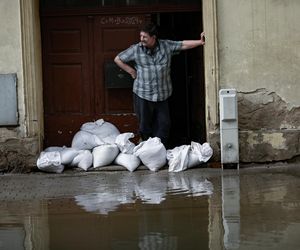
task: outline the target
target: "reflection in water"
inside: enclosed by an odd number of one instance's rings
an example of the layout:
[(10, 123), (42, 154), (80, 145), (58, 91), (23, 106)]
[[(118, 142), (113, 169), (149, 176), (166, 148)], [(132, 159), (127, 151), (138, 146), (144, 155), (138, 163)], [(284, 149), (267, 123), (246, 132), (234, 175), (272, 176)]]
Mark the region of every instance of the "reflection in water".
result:
[[(196, 197), (206, 195), (211, 195), (213, 192), (213, 186), (211, 182), (201, 176), (193, 175), (188, 175), (184, 173), (171, 173), (167, 175), (161, 175), (151, 174), (138, 176), (132, 175), (121, 176), (115, 184), (113, 188), (107, 185), (99, 185), (96, 189), (97, 193), (89, 193), (75, 196), (75, 202), (89, 212), (104, 214), (117, 210), (120, 205), (125, 204), (132, 204), (140, 201), (144, 204), (158, 205), (165, 201), (167, 196), (174, 196), (182, 193), (186, 197)], [(185, 221), (174, 212), (172, 207), (166, 210), (151, 211), (140, 211), (138, 239), (138, 243), (139, 249), (143, 249), (158, 250), (158, 249), (171, 250), (178, 249), (178, 230), (182, 230), (181, 227), (185, 230), (187, 235), (194, 235), (196, 231), (195, 226), (198, 228), (204, 228), (190, 223), (190, 219), (197, 221), (197, 214), (200, 212), (194, 212), (194, 218), (190, 218), (190, 214), (184, 216)], [(207, 214), (207, 210), (205, 210), (204, 220), (208, 221)], [(200, 232), (203, 237), (208, 234)], [(190, 230), (194, 230), (191, 234)]]
[(172, 189), (174, 193), (175, 194), (179, 192), (184, 193), (189, 197), (196, 197), (204, 195), (212, 195), (213, 193), (213, 184), (209, 181), (198, 175), (193, 175), (187, 176), (183, 174), (185, 173), (171, 173), (170, 172), (168, 185), (169, 189), (168, 191), (172, 193)]
[(211, 195), (213, 192), (213, 186), (211, 182), (206, 179), (192, 175), (187, 175), (180, 173), (178, 174), (170, 173), (169, 176), (159, 176), (154, 174), (138, 176), (125, 175), (120, 178), (113, 188), (109, 185), (100, 185), (96, 188), (96, 192), (80, 195), (76, 195), (75, 198), (76, 203), (87, 211), (102, 214), (106, 214), (117, 209), (119, 205), (134, 203), (138, 200), (140, 200), (144, 203), (149, 204), (159, 204), (164, 201), (167, 193), (175, 195), (183, 192), (188, 197), (190, 196), (195, 197), (205, 195)]
[(161, 250), (159, 249), (167, 250), (171, 250), (178, 249), (177, 246), (177, 237), (173, 236), (169, 236), (167, 237), (158, 232), (154, 232), (156, 233), (151, 233), (140, 237), (140, 240), (138, 245), (140, 249), (147, 250)]
[(28, 175), (0, 176), (0, 249), (11, 250), (26, 249), (30, 250), (67, 249), (75, 250), (80, 249), (156, 249), (222, 249), (300, 249), (299, 233), (300, 229), (300, 167), (293, 171), (268, 169), (264, 171), (248, 170), (231, 171), (191, 169), (185, 172), (173, 173), (162, 171), (156, 173), (140, 171), (132, 173), (122, 172), (111, 172), (63, 175)]
[(225, 249), (239, 249), (240, 227), (240, 182), (239, 175), (222, 175), (222, 214), (224, 231), (224, 240), (223, 238)]
[[(51, 249), (64, 249), (72, 243), (73, 249), (79, 249), (81, 235), (85, 235), (85, 241), (89, 242), (89, 249), (148, 249), (153, 250), (162, 249), (167, 250), (186, 249), (187, 244), (195, 244), (189, 249), (208, 249), (208, 198), (213, 192), (213, 184), (200, 175), (192, 175), (187, 173), (179, 174), (162, 174), (150, 173), (138, 175), (134, 174), (114, 175), (110, 176), (110, 183), (99, 182), (94, 188), (93, 192), (75, 195), (74, 200), (78, 206), (72, 208), (72, 214), (66, 215), (67, 211), (56, 212), (56, 208), (60, 206), (59, 201), (52, 200), (48, 208), (50, 212), (49, 216), (50, 238)], [(179, 188), (182, 183), (183, 187)], [(86, 232), (89, 232), (87, 237)]]

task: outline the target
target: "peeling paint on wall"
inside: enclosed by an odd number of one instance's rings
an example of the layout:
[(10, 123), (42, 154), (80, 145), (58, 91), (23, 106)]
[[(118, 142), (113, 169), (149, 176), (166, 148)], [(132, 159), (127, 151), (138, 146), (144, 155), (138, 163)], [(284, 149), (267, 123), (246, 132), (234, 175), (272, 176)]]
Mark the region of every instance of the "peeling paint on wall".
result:
[(254, 132), (249, 132), (248, 139), (247, 137), (247, 142), (248, 146), (253, 148), (260, 144), (266, 145), (264, 144), (268, 144), (273, 147), (272, 148), (280, 150), (283, 149), (287, 149), (286, 140), (283, 133), (278, 132), (261, 134), (261, 136)]
[(271, 134), (264, 134), (263, 137), (263, 143), (267, 143), (271, 145), (274, 149), (287, 149), (286, 140), (283, 136), (283, 133), (273, 133)]
[(299, 142), (300, 136), (300, 130), (283, 130), (279, 132), (273, 131), (262, 131), (240, 131), (239, 135), (240, 141), (240, 158), (241, 162), (257, 162), (280, 161), (289, 160), (298, 157), (300, 154)]
[(256, 133), (249, 133), (249, 135), (248, 135), (246, 143), (250, 146), (248, 147), (252, 147), (252, 148), (256, 146), (259, 142), (258, 141), (258, 137)]
[(300, 107), (294, 107), (290, 108), (290, 105), (284, 101), (281, 97), (274, 92), (271, 92), (266, 89), (262, 88), (251, 92), (239, 92), (238, 99), (239, 121), (239, 128), (245, 130), (249, 130), (272, 129), (276, 130), (279, 129), (300, 129)]

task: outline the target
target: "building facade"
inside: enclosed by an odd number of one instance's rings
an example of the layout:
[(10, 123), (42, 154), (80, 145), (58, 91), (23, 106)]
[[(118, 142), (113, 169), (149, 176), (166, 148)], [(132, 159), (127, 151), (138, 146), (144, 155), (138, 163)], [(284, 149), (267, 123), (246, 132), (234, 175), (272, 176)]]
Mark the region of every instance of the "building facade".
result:
[[(219, 0), (187, 1), (177, 2), (171, 5), (153, 3), (148, 9), (134, 1), (125, 1), (120, 5), (104, 5), (105, 1), (94, 1), (96, 5), (90, 6), (79, 5), (74, 9), (58, 6), (51, 6), (51, 1), (2, 0), (0, 4), (1, 23), (0, 32), (0, 73), (2, 82), (7, 82), (7, 76), (16, 76), (16, 81), (10, 86), (15, 86), (16, 101), (11, 101), (6, 88), (2, 88), (2, 97), (8, 98), (12, 105), (0, 107), (0, 117), (4, 117), (0, 126), (0, 169), (4, 171), (18, 167), (34, 166), (37, 156), (45, 146), (67, 145), (81, 123), (102, 118), (115, 123), (122, 132), (135, 129), (135, 120), (130, 103), (130, 89), (123, 86), (111, 86), (109, 81), (111, 61), (115, 54), (138, 39), (138, 26), (150, 19), (155, 19), (165, 28), (163, 34), (170, 39), (196, 39), (202, 28), (206, 33), (206, 43), (205, 48), (175, 59), (175, 72), (182, 72), (173, 77), (184, 84), (184, 88), (175, 89), (174, 105), (181, 100), (186, 104), (178, 106), (173, 118), (177, 121), (176, 112), (182, 121), (176, 124), (174, 132), (175, 144), (184, 143), (189, 140), (209, 141), (214, 149), (214, 161), (220, 161), (219, 114), (218, 91), (225, 88), (235, 88), (238, 94), (240, 162), (263, 162), (293, 160), (299, 156), (300, 150), (300, 102), (299, 98), (300, 86), (300, 45), (299, 18), (300, 3), (296, 0)], [(17, 115), (13, 123), (5, 123), (7, 114), (14, 104)], [(127, 38), (120, 40), (120, 34)], [(180, 86), (175, 79), (175, 86)], [(180, 93), (184, 93), (184, 99)]]

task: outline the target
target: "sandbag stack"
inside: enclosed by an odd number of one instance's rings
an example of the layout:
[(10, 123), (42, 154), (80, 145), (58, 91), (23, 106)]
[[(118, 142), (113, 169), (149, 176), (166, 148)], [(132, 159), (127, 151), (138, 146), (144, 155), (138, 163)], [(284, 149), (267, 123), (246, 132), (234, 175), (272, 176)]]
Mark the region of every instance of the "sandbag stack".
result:
[(102, 119), (92, 122), (88, 122), (83, 124), (80, 129), (74, 136), (72, 142), (71, 147), (50, 147), (45, 149), (40, 155), (37, 160), (37, 166), (41, 171), (56, 173), (62, 173), (66, 166), (82, 168), (85, 171), (91, 168), (99, 168), (113, 164), (122, 166), (131, 172), (135, 171), (142, 163), (145, 166), (151, 171), (157, 171), (168, 164), (170, 172), (177, 172), (182, 171), (208, 161), (212, 155), (212, 149), (208, 143), (201, 144), (194, 142), (189, 145), (183, 145), (167, 151), (159, 137), (150, 138), (146, 141), (143, 141), (136, 145), (129, 140), (135, 137), (132, 132), (122, 133), (111, 123), (107, 122)]

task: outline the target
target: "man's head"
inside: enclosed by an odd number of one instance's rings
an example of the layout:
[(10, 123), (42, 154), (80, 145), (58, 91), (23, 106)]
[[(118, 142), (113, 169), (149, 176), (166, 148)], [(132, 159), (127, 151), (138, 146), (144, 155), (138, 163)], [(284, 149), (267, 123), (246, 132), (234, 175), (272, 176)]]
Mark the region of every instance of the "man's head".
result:
[(148, 23), (143, 27), (142, 28), (140, 32), (140, 40), (143, 46), (150, 48), (152, 48), (155, 46), (158, 33), (156, 25), (152, 23)]

